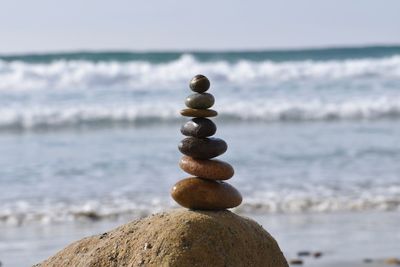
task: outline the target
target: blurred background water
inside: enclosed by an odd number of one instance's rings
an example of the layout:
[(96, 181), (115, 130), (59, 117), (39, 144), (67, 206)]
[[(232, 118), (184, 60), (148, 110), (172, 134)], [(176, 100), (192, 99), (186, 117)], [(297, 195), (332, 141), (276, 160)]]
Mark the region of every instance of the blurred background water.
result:
[[(44, 54), (0, 56), (0, 150), (0, 260), (7, 266), (19, 266), (40, 261), (82, 235), (98, 233), (125, 221), (177, 206), (169, 196), (170, 186), (187, 175), (177, 166), (180, 156), (177, 145), (182, 137), (179, 131), (181, 123), (185, 121), (179, 114), (186, 96), (190, 94), (188, 83), (192, 76), (201, 72), (211, 80), (210, 92), (217, 98), (214, 108), (218, 111), (216, 136), (228, 142), (228, 152), (220, 157), (234, 165), (236, 173), (230, 182), (242, 192), (245, 201), (235, 211), (258, 219), (276, 237), (287, 255), (294, 254), (296, 249), (315, 249), (328, 251), (335, 258), (335, 251), (346, 245), (346, 257), (350, 259), (366, 256), (383, 257), (393, 255), (400, 238), (397, 223), (400, 203), (400, 47), (374, 47), (242, 52), (131, 53), (127, 52)], [(308, 239), (312, 240), (310, 247), (301, 248), (295, 241)], [(339, 244), (332, 241), (340, 234), (343, 238)], [(369, 247), (359, 249), (366, 242), (374, 242)], [(357, 239), (352, 235), (356, 229), (360, 230)]]

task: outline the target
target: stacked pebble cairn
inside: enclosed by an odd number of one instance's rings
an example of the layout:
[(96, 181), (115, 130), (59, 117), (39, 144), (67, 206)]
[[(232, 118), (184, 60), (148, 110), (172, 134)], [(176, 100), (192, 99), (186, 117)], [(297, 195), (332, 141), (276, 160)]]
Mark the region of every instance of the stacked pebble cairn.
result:
[(212, 137), (216, 131), (216, 126), (208, 117), (215, 117), (218, 113), (214, 110), (210, 109), (214, 104), (215, 100), (212, 94), (206, 93), (210, 86), (209, 80), (204, 75), (197, 75), (190, 81), (190, 87), (195, 93), (187, 97), (185, 103), (188, 108), (181, 111), (181, 115), (194, 118), (184, 124), (181, 129), (181, 133), (187, 137), (180, 142), (179, 147), (180, 152), (184, 154), (179, 163), (181, 169), (193, 176), (182, 180), (176, 183), (172, 189), (171, 194), (174, 200), (182, 206), (190, 209), (199, 210), (222, 210), (235, 207), (241, 204), (242, 198), (241, 194), (231, 185), (222, 181), (232, 178), (234, 171), (231, 165), (223, 161), (212, 159), (225, 153), (227, 149), (227, 145), (225, 141), (221, 139)]

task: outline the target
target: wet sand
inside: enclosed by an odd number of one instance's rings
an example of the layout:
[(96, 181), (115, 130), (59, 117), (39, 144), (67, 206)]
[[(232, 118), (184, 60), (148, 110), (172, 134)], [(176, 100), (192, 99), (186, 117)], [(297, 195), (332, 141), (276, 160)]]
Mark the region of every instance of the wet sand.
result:
[[(386, 264), (382, 261), (375, 261), (377, 262), (365, 263), (351, 262), (333, 263), (324, 265), (320, 265), (320, 267), (382, 267), (395, 266), (399, 266), (397, 265), (390, 265)], [(306, 266), (308, 265), (304, 265), (302, 266)]]

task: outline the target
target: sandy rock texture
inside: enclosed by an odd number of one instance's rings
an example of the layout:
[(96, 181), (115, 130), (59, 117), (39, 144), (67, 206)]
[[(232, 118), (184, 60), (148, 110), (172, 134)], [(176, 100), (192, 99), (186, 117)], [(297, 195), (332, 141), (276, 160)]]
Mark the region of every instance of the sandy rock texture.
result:
[(94, 236), (85, 238), (70, 245), (45, 261), (34, 266), (40, 267), (59, 266), (91, 267), (110, 266), (166, 266), (171, 267), (200, 266), (231, 267), (240, 266), (287, 267), (288, 265), (278, 245), (272, 236), (253, 220), (239, 216), (229, 211), (192, 211), (184, 209), (180, 209), (157, 214), (125, 224), (109, 232)]

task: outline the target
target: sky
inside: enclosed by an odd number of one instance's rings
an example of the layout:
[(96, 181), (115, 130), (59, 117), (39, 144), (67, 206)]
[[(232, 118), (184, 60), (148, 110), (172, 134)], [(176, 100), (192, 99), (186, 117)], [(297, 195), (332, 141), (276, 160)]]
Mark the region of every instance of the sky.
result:
[(264, 0), (204, 0), (200, 1), (168, 0), (115, 0), (111, 1), (95, 0), (0, 0), (0, 54), (13, 53), (46, 52), (88, 50), (131, 50), (135, 51), (170, 50), (227, 50), (294, 48), (337, 46), (351, 46), (385, 44), (400, 44), (400, 0), (375, 1), (367, 0), (278, 0), (274, 1)]

